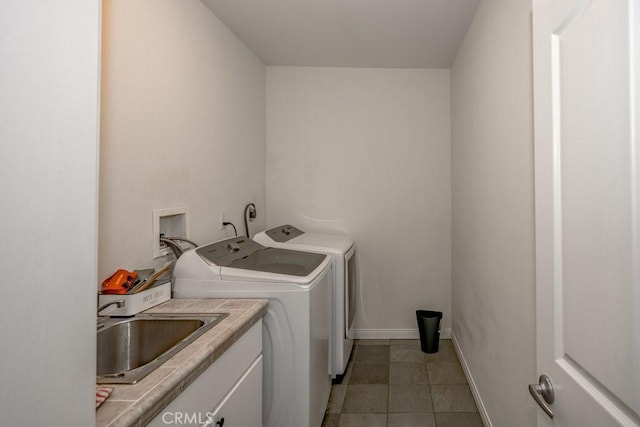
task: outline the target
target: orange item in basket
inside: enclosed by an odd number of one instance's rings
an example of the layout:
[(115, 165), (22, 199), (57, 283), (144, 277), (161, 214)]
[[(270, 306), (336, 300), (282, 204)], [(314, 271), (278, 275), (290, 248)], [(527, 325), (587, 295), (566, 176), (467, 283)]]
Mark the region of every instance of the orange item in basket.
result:
[(102, 286), (102, 294), (126, 294), (128, 290), (132, 287), (136, 280), (138, 276), (138, 272), (130, 272), (123, 269), (119, 269), (111, 276), (103, 281)]

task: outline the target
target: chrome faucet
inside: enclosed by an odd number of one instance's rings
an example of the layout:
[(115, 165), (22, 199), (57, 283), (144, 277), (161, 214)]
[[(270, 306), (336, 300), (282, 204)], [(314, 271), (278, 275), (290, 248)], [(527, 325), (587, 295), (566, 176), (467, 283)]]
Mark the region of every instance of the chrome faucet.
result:
[(117, 300), (111, 301), (103, 305), (98, 307), (97, 311), (98, 315), (102, 311), (108, 307), (112, 305), (116, 305), (118, 309), (119, 308), (124, 307), (125, 303), (125, 299), (119, 299), (121, 300)]

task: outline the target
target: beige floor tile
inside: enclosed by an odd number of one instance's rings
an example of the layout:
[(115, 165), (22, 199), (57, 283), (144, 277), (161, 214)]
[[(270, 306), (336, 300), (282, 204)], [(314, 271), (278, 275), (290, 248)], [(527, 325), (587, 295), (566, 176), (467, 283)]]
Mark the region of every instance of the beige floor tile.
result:
[(423, 363), (391, 363), (389, 367), (389, 384), (428, 384), (427, 369), (426, 365)]
[(419, 347), (411, 345), (395, 345), (390, 347), (390, 361), (393, 363), (420, 363), (424, 362), (424, 353), (422, 353)]
[(336, 384), (331, 387), (331, 391), (326, 413), (331, 414), (339, 414), (342, 410), (342, 408), (346, 392), (346, 384)]
[(453, 348), (453, 341), (450, 339), (440, 339), (439, 342), (439, 347), (446, 347)]
[(419, 340), (357, 340), (352, 356), (341, 384), (333, 384), (323, 427), (349, 426), (430, 427), (482, 427), (483, 425), (451, 340), (440, 340), (438, 353), (429, 354), (421, 352)]
[(358, 362), (354, 364), (349, 381), (349, 384), (389, 384), (389, 362), (376, 363), (362, 362)]
[(339, 427), (387, 427), (387, 414), (343, 414), (340, 416)]
[(363, 346), (368, 345), (389, 345), (390, 341), (389, 339), (357, 339), (354, 344)]
[(422, 353), (423, 359), (427, 362), (442, 362), (449, 361), (454, 362), (459, 360), (452, 345), (450, 344), (446, 344), (447, 341), (441, 339), (438, 352), (434, 353)]
[(414, 339), (393, 339), (389, 340), (389, 345), (403, 345), (420, 346), (420, 340)]
[(338, 427), (339, 425), (340, 414), (326, 414), (324, 418), (322, 423), (322, 427)]
[(457, 362), (430, 362), (426, 364), (428, 375), (429, 383), (433, 385), (436, 384), (467, 384), (466, 378), (460, 364)]
[(358, 346), (357, 351), (353, 360), (354, 363), (362, 362), (373, 363), (388, 363), (389, 361), (390, 347), (387, 345), (372, 345), (370, 346)]
[(386, 413), (388, 406), (388, 385), (368, 384), (359, 385), (359, 384), (348, 385), (342, 409), (342, 413)]
[(388, 416), (388, 427), (437, 427), (433, 413), (390, 413)]
[(354, 362), (358, 350), (358, 346), (354, 346), (352, 352), (350, 359), (346, 367), (346, 369), (343, 375), (341, 383), (344, 384), (348, 384), (350, 379), (351, 374), (353, 367)]
[(431, 385), (431, 394), (433, 401), (434, 412), (475, 412), (477, 409), (468, 385)]
[(438, 427), (485, 427), (480, 416), (477, 412), (464, 412), (450, 413), (444, 412), (435, 414)]
[(431, 397), (428, 384), (389, 384), (389, 413), (396, 412), (410, 413), (433, 412)]

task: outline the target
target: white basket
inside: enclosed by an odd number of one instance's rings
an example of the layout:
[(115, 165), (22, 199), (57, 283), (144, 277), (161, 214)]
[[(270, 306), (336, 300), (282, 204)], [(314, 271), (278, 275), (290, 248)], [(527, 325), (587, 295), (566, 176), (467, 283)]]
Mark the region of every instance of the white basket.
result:
[(123, 316), (132, 316), (142, 311), (146, 310), (170, 299), (171, 297), (171, 281), (158, 285), (137, 293), (129, 295), (105, 294), (100, 294), (98, 300), (98, 307), (113, 301), (124, 300), (124, 304), (121, 308), (114, 304), (106, 308), (97, 314), (104, 316), (112, 316), (116, 317)]

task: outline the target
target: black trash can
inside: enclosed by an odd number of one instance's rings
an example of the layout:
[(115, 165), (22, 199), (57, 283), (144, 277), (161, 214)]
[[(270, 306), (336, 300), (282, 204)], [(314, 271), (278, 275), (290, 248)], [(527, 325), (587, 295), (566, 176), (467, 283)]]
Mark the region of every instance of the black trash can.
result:
[(426, 353), (435, 353), (438, 351), (440, 330), (440, 322), (442, 318), (442, 312), (437, 311), (417, 310), (416, 315), (421, 345), (421, 350)]

